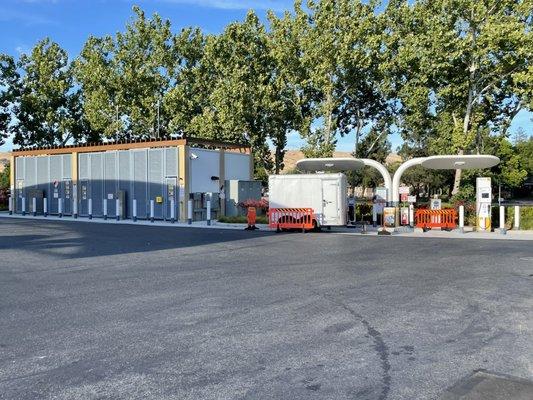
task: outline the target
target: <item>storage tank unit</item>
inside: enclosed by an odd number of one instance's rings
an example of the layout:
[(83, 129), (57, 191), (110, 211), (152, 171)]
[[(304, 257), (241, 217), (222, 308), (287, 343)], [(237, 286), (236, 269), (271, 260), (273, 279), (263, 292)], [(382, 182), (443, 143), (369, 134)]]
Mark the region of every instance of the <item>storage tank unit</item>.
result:
[(207, 199), (212, 198), (212, 216), (218, 215), (219, 207), (218, 195), (224, 190), (225, 179), (251, 179), (252, 163), (250, 148), (239, 144), (187, 138), (187, 139), (150, 140), (144, 142), (110, 143), (12, 151), (11, 157), (11, 188), (14, 195), (14, 211), (21, 214), (24, 203), (24, 212), (31, 212), (32, 198), (37, 198), (37, 212), (42, 214), (44, 200), (49, 214), (58, 214), (60, 207), (63, 215), (71, 215), (76, 204), (79, 217), (88, 216), (91, 210), (94, 217), (102, 217), (106, 209), (108, 217), (132, 218), (135, 200), (138, 219), (149, 218), (153, 201), (154, 219), (171, 219), (174, 203), (174, 217), (179, 220), (186, 221), (188, 202), (191, 195), (200, 201), (194, 203), (200, 208), (196, 219), (205, 219)]
[(320, 226), (346, 226), (347, 212), (347, 180), (345, 175), (341, 173), (334, 173), (332, 174), (305, 174), (283, 175), (273, 175), (269, 176), (269, 208), (312, 208), (314, 212), (316, 220)]

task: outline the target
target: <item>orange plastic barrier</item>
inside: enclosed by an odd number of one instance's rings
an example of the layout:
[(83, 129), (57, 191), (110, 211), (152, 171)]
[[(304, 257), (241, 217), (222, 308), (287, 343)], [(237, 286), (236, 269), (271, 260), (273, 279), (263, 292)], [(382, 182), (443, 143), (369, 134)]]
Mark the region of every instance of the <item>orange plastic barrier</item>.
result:
[(302, 229), (303, 232), (307, 229), (313, 229), (314, 210), (310, 208), (271, 208), (268, 213), (269, 217), (269, 226), (277, 229), (278, 233), (282, 229)]
[(420, 209), (416, 211), (415, 219), (416, 221), (416, 227), (421, 228), (425, 230), (433, 228), (437, 228), (452, 229), (456, 228), (456, 224), (457, 214), (455, 209), (430, 210), (426, 209)]

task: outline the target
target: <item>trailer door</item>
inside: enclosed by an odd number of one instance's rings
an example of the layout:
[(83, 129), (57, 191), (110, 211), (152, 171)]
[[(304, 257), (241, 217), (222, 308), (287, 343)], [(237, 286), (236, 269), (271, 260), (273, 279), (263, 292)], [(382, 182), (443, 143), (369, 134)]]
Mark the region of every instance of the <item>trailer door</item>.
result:
[(323, 203), (323, 225), (339, 225), (339, 210), (338, 197), (339, 185), (338, 180), (333, 180), (325, 179), (322, 181)]

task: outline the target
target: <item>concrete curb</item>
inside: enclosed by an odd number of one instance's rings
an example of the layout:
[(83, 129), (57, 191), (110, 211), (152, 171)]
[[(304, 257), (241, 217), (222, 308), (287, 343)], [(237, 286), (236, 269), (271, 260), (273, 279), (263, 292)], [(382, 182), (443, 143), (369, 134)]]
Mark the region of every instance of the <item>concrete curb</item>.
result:
[[(244, 230), (247, 224), (231, 224), (211, 221), (211, 225), (207, 225), (207, 221), (193, 222), (190, 226), (188, 223), (164, 221), (136, 220), (138, 221), (126, 220), (117, 220), (109, 217), (106, 221), (102, 218), (77, 218), (66, 216), (61, 218), (54, 216), (36, 216), (15, 214), (11, 215), (7, 212), (0, 212), (0, 218), (13, 219), (39, 220), (42, 221), (62, 221), (88, 223), (132, 225), (159, 227), (192, 228), (227, 230)], [(465, 239), (511, 240), (533, 240), (533, 231), (527, 231), (523, 230), (517, 231), (509, 230), (505, 236), (497, 232), (477, 232), (470, 230), (466, 230), (462, 234), (458, 229), (450, 232), (437, 230), (432, 230), (425, 232), (415, 229), (415, 232), (391, 232), (391, 235), (384, 236), (420, 238)], [(324, 233), (331, 234), (359, 236), (382, 236), (377, 234), (377, 230), (369, 229), (366, 233), (362, 233), (351, 228), (334, 228), (330, 231), (323, 230)], [(275, 232), (275, 229), (271, 228), (264, 224), (258, 224), (259, 232)]]
[[(28, 215), (24, 216), (17, 214), (10, 215), (6, 212), (0, 212), (0, 218), (13, 219), (38, 220), (43, 221), (65, 221), (72, 222), (93, 223), (117, 225), (132, 225), (166, 227), (187, 228), (215, 229), (234, 230), (243, 230), (248, 226), (245, 224), (232, 224), (222, 223), (215, 221), (211, 221), (211, 225), (207, 225), (207, 221), (194, 222), (190, 225), (187, 223), (164, 221), (137, 220), (138, 221), (126, 220), (117, 220), (113, 218), (106, 219), (93, 217), (92, 219), (85, 218), (64, 216), (60, 218), (55, 216), (35, 216)], [(266, 225), (260, 224), (256, 224), (260, 231), (275, 231)]]

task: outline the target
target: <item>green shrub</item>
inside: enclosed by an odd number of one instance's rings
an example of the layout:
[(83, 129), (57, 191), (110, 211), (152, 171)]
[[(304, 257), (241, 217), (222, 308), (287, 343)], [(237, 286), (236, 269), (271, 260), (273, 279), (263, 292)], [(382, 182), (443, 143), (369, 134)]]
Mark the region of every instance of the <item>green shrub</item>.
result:
[(520, 212), (520, 229), (529, 230), (533, 230), (533, 207), (521, 207)]
[[(246, 224), (247, 222), (247, 218), (248, 217), (239, 215), (240, 216), (222, 216), (218, 218), (218, 222), (225, 223)], [(257, 224), (268, 224), (268, 218), (265, 216), (257, 216), (256, 221)]]

